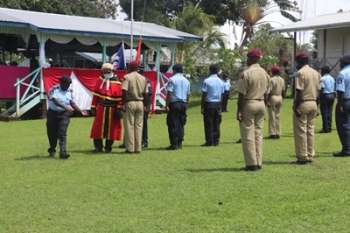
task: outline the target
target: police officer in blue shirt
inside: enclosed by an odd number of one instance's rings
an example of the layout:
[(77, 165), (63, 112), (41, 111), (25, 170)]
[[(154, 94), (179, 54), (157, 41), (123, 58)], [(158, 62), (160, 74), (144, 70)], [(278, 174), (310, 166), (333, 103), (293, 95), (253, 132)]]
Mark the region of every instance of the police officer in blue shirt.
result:
[(205, 130), (205, 138), (206, 142), (201, 146), (218, 146), (219, 142), (220, 135), (221, 109), (222, 97), (225, 91), (225, 86), (221, 79), (218, 76), (219, 67), (216, 65), (211, 65), (209, 68), (209, 73), (210, 73), (209, 77), (204, 80), (202, 87), (202, 92), (201, 111), (203, 115), (204, 124)]
[(224, 83), (225, 89), (225, 91), (222, 97), (222, 112), (226, 112), (228, 111), (227, 108), (229, 98), (230, 94), (231, 85), (228, 72), (224, 71), (225, 72), (222, 72), (221, 76)]
[(167, 100), (167, 112), (168, 110), (167, 119), (167, 123), (170, 143), (171, 145), (166, 149), (171, 150), (176, 150), (182, 148), (182, 144), (184, 137), (184, 127), (186, 123), (186, 119), (187, 117), (186, 112), (187, 108), (187, 104), (189, 100), (190, 90), (190, 82), (184, 77), (183, 72), (183, 66), (180, 64), (175, 64), (173, 68), (174, 75), (170, 79), (167, 85), (167, 93), (168, 91)]
[(340, 59), (340, 64), (341, 70), (336, 80), (337, 101), (336, 112), (336, 121), (337, 131), (342, 145), (342, 149), (340, 152), (332, 154), (336, 157), (350, 156), (350, 55), (346, 55)]
[(70, 157), (66, 150), (67, 132), (68, 124), (69, 126), (70, 116), (74, 113), (74, 109), (79, 112), (84, 116), (88, 114), (84, 111), (81, 111), (77, 105), (73, 102), (72, 93), (69, 89), (71, 83), (71, 79), (65, 76), (60, 79), (60, 84), (53, 87), (50, 91), (48, 95), (48, 102), (47, 125), (47, 133), (50, 146), (48, 150), (49, 156), (52, 157), (55, 155), (56, 151), (57, 141), (59, 141), (60, 155), (60, 159), (66, 159)]
[(321, 81), (320, 103), (321, 116), (322, 114), (323, 127), (321, 131), (321, 133), (329, 133), (331, 132), (332, 124), (332, 118), (333, 106), (335, 98), (335, 80), (330, 74), (330, 68), (327, 66), (325, 66), (321, 68), (321, 76), (322, 74)]

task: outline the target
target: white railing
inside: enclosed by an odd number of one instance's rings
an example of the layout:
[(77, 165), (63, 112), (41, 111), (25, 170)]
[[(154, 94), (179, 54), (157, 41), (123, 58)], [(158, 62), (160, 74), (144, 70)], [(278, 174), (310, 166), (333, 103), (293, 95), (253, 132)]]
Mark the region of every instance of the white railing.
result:
[[(14, 86), (16, 87), (16, 116), (18, 117), (21, 115), (20, 112), (22, 106), (23, 106), (31, 100), (36, 97), (42, 94), (43, 87), (42, 76), (42, 71), (41, 66), (23, 78), (21, 79), (17, 79), (17, 81)], [(21, 91), (24, 87), (25, 89), (23, 95), (21, 95)]]

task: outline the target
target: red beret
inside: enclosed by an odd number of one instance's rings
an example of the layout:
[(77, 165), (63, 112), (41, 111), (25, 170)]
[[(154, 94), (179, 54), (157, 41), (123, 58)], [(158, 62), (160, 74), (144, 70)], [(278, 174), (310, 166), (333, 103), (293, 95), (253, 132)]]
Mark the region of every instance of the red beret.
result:
[(303, 52), (296, 55), (296, 60), (304, 60), (309, 58), (308, 54)]
[(276, 74), (280, 73), (281, 70), (279, 66), (277, 65), (273, 65), (271, 68), (271, 70), (272, 74)]
[(253, 49), (252, 49), (248, 52), (247, 57), (249, 57), (260, 58), (262, 55), (262, 53), (260, 49), (255, 48)]
[(137, 69), (139, 66), (137, 62), (133, 61), (128, 64), (128, 68), (135, 69)]

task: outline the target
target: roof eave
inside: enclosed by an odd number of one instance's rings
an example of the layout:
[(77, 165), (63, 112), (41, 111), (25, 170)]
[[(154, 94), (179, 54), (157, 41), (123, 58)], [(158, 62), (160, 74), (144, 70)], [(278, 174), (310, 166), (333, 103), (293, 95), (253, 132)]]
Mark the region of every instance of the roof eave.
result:
[(284, 28), (280, 28), (272, 29), (271, 32), (281, 32), (279, 33), (288, 32), (293, 32), (304, 31), (317, 30), (330, 29), (335, 28), (339, 28), (350, 27), (350, 22), (345, 22), (347, 23), (337, 24), (330, 24), (322, 25), (310, 26), (296, 27)]

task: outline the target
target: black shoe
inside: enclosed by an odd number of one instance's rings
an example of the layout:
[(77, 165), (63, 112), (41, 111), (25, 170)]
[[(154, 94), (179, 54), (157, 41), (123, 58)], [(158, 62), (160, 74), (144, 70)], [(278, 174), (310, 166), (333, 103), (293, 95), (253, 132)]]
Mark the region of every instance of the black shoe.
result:
[(119, 146), (117, 147), (121, 149), (122, 149), (126, 148), (124, 143)]
[(170, 145), (170, 146), (165, 149), (168, 150), (177, 150), (178, 148), (178, 147), (174, 145)]
[(320, 134), (327, 133), (328, 133), (327, 130), (322, 129), (322, 130), (319, 131)]
[(276, 139), (280, 139), (280, 135), (275, 135), (276, 137)]
[(112, 148), (105, 148), (105, 151), (103, 152), (107, 153), (111, 153), (112, 152)]
[(53, 149), (48, 149), (49, 157), (54, 157), (56, 153), (57, 152)]
[(130, 151), (126, 150), (125, 150), (124, 154), (125, 153), (128, 154), (132, 154), (135, 153)]
[(147, 143), (143, 143), (142, 145), (142, 149), (143, 147), (144, 149), (148, 148), (148, 144)]
[(238, 139), (235, 143), (239, 144), (243, 142), (242, 141), (241, 139)]
[(276, 139), (276, 135), (271, 135), (267, 138), (270, 139)]
[(200, 146), (202, 147), (209, 147), (214, 145), (207, 143), (205, 143)]
[(350, 154), (342, 152), (341, 150), (340, 152), (334, 153), (333, 154), (334, 157), (346, 157), (350, 156)]
[(258, 166), (258, 170), (261, 170), (262, 168), (263, 167), (258, 165), (257, 168)]
[(60, 154), (60, 157), (59, 158), (64, 160), (69, 158), (71, 156), (68, 154)]
[(253, 166), (247, 166), (243, 169), (246, 171), (258, 171), (259, 170), (259, 166), (255, 165), (251, 165)]

